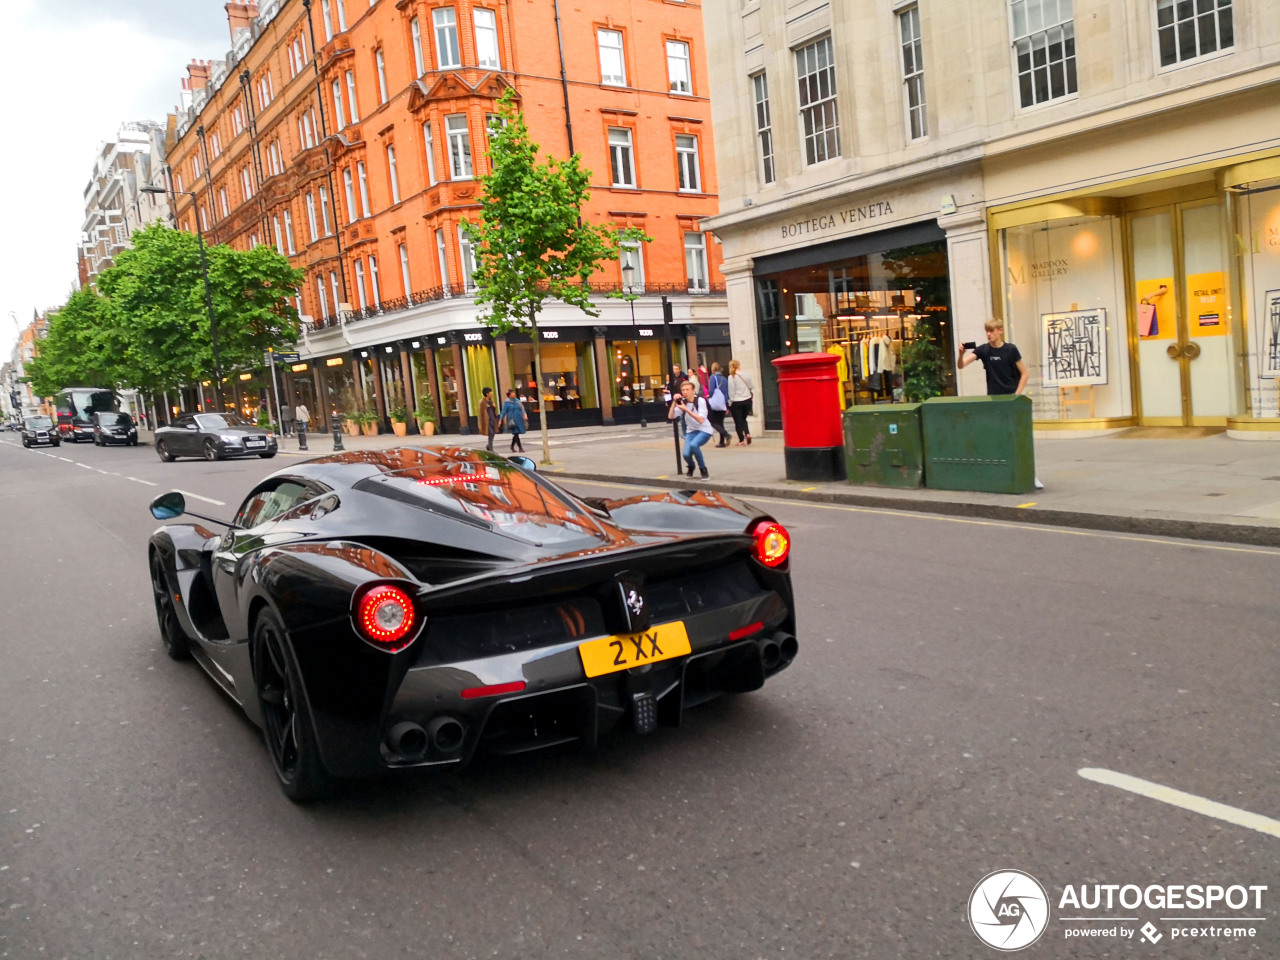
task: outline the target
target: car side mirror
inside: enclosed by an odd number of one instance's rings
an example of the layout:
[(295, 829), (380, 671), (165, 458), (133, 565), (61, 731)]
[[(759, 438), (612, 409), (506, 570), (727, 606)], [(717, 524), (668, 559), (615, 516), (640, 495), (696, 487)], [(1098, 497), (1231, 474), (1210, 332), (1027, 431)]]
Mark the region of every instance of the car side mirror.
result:
[(533, 472), (537, 472), (537, 467), (536, 463), (533, 459), (526, 456), (509, 456), (506, 460), (522, 468)]
[(154, 499), (150, 505), (150, 511), (157, 520), (166, 520), (175, 518), (185, 513), (185, 497), (180, 493), (175, 491), (163, 494)]

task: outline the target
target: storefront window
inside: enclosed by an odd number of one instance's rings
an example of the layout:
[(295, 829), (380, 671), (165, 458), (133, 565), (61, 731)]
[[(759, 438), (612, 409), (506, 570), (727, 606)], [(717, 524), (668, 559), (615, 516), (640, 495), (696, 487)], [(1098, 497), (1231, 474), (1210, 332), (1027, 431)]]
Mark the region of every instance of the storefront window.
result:
[(781, 428), (776, 372), (771, 362), (778, 357), (799, 352), (826, 352), (838, 355), (842, 389), (846, 404), (889, 402), (902, 397), (901, 350), (904, 343), (924, 335), (937, 342), (946, 355), (954, 356), (949, 309), (949, 285), (945, 241), (934, 241), (757, 276), (756, 293), (762, 357), (761, 369), (766, 427)]
[(1248, 189), (1239, 191), (1237, 198), (1237, 231), (1242, 239), (1241, 276), (1249, 321), (1247, 344), (1243, 344), (1248, 358), (1248, 387), (1252, 417), (1280, 418), (1280, 180), (1251, 183)]
[(386, 353), (384, 348), (379, 348), (384, 399), (388, 416), (398, 408), (409, 409), (407, 400), (408, 392), (403, 382), (403, 373), (398, 352)]
[[(1016, 344), (1030, 372), (1026, 393), (1033, 401), (1033, 417), (1038, 420), (1122, 418), (1133, 414), (1119, 219), (1110, 215), (1033, 223), (1002, 230), (1002, 242), (1006, 339)], [(1141, 259), (1135, 250), (1135, 267), (1141, 273)]]
[(441, 406), (438, 416), (456, 418), (460, 416), (458, 398), (460, 387), (459, 373), (454, 362), (454, 354), (450, 347), (446, 346), (435, 351)]
[(662, 340), (621, 340), (608, 342), (609, 374), (613, 405), (623, 407), (643, 401), (661, 403), (665, 371)]
[[(599, 405), (595, 380), (594, 350), (590, 341), (573, 343), (542, 343), (543, 368), (541, 382), (548, 412), (566, 410), (596, 409)], [(528, 405), (530, 410), (536, 410), (538, 403), (538, 382), (534, 373), (534, 348), (532, 344), (511, 344), (509, 348), (513, 385), (519, 398)]]
[[(349, 357), (330, 357), (324, 361), (323, 376), (327, 393), (326, 404), (330, 414), (344, 415), (358, 411), (357, 396), (354, 368)], [(312, 408), (312, 413), (316, 412), (316, 408)]]
[(416, 350), (410, 353), (410, 364), (413, 380), (413, 409), (416, 410), (422, 406), (422, 398), (430, 396), (430, 378), (427, 363), (426, 351)]
[(464, 348), (464, 358), (468, 406), (473, 415), (478, 416), (481, 407), (483, 387), (491, 387), (495, 393), (495, 402), (500, 408), (501, 404), (497, 399), (498, 394), (492, 347), (485, 345), (469, 345)]
[(361, 351), (362, 355), (355, 362), (360, 394), (360, 401), (359, 406), (364, 412), (378, 413), (377, 394), (374, 379), (374, 360), (371, 351)]

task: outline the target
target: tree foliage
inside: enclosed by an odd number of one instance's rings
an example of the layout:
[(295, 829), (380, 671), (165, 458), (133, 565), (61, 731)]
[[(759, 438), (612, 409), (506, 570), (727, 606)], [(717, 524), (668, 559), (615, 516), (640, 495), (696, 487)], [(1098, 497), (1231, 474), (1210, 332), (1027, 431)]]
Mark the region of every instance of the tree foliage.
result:
[[(33, 386), (44, 396), (69, 385), (125, 385), (154, 391), (209, 378), (214, 370), (213, 355), (198, 236), (153, 224), (133, 234), (132, 243), (98, 279), (97, 290), (79, 290), (55, 316), (32, 369)], [(244, 252), (224, 245), (207, 248), (209, 283), (222, 372), (259, 366), (266, 347), (293, 343), (298, 335), (297, 314), (289, 298), (305, 276), (272, 248), (261, 246)]]
[[(511, 90), (499, 102), (499, 118), (489, 130), (491, 171), (482, 178), (481, 214), (465, 227), (476, 246), (477, 267), (473, 272), (477, 303), (486, 307), (480, 321), (500, 333), (515, 328), (531, 332), (540, 376), (542, 368), (537, 318), (545, 302), (553, 299), (577, 307), (592, 317), (600, 312), (592, 302), (589, 282), (604, 261), (617, 261), (619, 239), (649, 240), (640, 230), (618, 230), (611, 224), (595, 223), (582, 219), (582, 206), (589, 197), (590, 171), (583, 169), (579, 153), (562, 160), (552, 157), (539, 160), (540, 146), (533, 142)], [(543, 436), (543, 460), (549, 462), (545, 404), (541, 384), (538, 392)]]

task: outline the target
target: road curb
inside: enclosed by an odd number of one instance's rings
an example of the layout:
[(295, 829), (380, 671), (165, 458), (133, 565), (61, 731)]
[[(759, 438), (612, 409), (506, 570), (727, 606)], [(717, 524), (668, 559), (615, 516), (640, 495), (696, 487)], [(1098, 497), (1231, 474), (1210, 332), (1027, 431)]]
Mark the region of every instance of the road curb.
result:
[[(969, 503), (946, 500), (923, 500), (835, 491), (804, 491), (783, 486), (717, 483), (711, 489), (736, 496), (784, 498), (793, 500), (932, 514), (1124, 533), (1232, 543), (1268, 547), (1280, 547), (1280, 527), (1179, 519), (1166, 517), (1141, 517), (1027, 507)], [(554, 472), (554, 479), (573, 479), (629, 485), (678, 489), (701, 488), (687, 479), (658, 479), (566, 471)]]

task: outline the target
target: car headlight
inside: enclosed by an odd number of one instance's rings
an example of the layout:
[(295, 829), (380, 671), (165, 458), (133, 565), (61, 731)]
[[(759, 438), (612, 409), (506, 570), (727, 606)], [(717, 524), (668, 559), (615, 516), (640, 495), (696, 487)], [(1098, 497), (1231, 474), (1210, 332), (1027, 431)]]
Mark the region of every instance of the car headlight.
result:
[(240, 443), (240, 437), (236, 435), (225, 435), (220, 435), (221, 440), (226, 443)]

